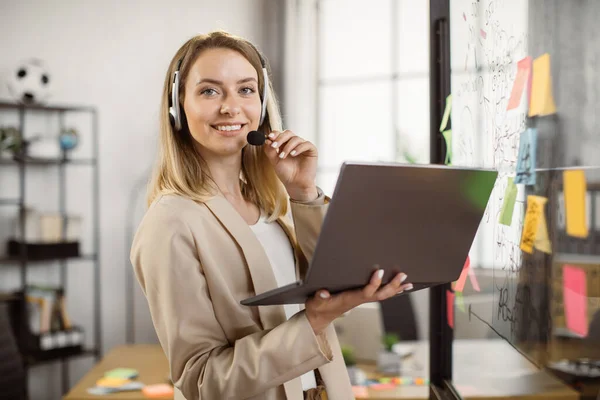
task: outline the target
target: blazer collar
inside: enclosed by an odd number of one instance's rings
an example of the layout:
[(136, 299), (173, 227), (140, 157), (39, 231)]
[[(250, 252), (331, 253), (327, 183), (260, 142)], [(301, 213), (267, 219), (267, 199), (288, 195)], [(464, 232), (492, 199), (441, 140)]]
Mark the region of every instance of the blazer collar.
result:
[[(211, 211), (238, 244), (241, 249), (246, 261), (251, 277), (256, 295), (278, 287), (271, 265), (262, 245), (256, 236), (249, 227), (247, 223), (229, 202), (222, 196), (219, 195), (212, 198), (205, 203)], [(271, 329), (286, 321), (285, 312), (283, 306), (258, 306), (258, 312), (264, 329)]]

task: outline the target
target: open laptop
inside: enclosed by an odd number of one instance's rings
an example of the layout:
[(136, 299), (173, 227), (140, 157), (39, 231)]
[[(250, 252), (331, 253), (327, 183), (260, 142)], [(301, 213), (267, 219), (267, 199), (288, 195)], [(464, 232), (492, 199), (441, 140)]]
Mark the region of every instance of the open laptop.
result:
[(318, 290), (325, 289), (334, 294), (345, 290), (361, 288), (368, 283), (377, 266), (384, 269), (383, 284), (388, 283), (399, 271), (408, 274), (407, 282), (413, 283), (414, 291), (453, 281), (459, 277), (496, 181), (497, 172), (492, 170), (474, 169), (433, 165), (415, 165), (345, 162), (342, 166), (322, 227), (311, 263), (304, 279), (243, 300), (241, 304), (248, 306), (303, 303)]

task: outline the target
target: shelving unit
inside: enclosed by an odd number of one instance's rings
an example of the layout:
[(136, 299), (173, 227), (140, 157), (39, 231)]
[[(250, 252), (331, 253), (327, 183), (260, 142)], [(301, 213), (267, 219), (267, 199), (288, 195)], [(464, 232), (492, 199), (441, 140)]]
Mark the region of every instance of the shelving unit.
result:
[[(59, 361), (62, 369), (62, 392), (67, 393), (69, 386), (68, 361), (74, 357), (94, 356), (97, 361), (102, 353), (101, 328), (100, 274), (99, 239), (99, 179), (98, 146), (98, 122), (97, 111), (95, 107), (23, 105), (4, 102), (0, 102), (0, 112), (17, 112), (19, 120), (18, 130), (23, 136), (27, 112), (58, 114), (59, 130), (65, 129), (65, 114), (70, 113), (90, 113), (92, 123), (91, 132), (92, 153), (91, 158), (68, 158), (68, 152), (63, 152), (61, 157), (54, 159), (40, 159), (28, 158), (21, 154), (11, 159), (0, 159), (0, 172), (8, 171), (18, 173), (19, 179), (19, 194), (17, 198), (3, 198), (0, 192), (0, 207), (15, 207), (19, 216), (20, 234), (20, 252), (18, 256), (0, 257), (0, 277), (2, 273), (2, 268), (8, 265), (18, 265), (20, 272), (20, 291), (17, 295), (22, 297), (23, 305), (20, 309), (18, 333), (17, 341), (21, 344), (24, 362), (27, 369), (44, 364)], [(51, 258), (39, 260), (31, 260), (25, 244), (25, 209), (27, 205), (26, 181), (28, 168), (57, 168), (59, 189), (58, 212), (63, 218), (67, 216), (67, 207), (66, 200), (67, 186), (66, 169), (71, 166), (92, 168), (93, 176), (91, 185), (93, 208), (91, 219), (93, 230), (93, 249), (91, 253), (73, 257)], [(85, 261), (91, 263), (93, 268), (93, 279), (92, 286), (94, 325), (93, 333), (94, 343), (93, 348), (68, 348), (64, 351), (33, 352), (30, 345), (32, 336), (24, 300), (24, 292), (27, 285), (27, 268), (39, 268), (39, 264), (45, 262), (58, 262), (60, 270), (60, 287), (68, 294), (66, 287), (69, 260)], [(87, 336), (92, 332), (83, 332)]]

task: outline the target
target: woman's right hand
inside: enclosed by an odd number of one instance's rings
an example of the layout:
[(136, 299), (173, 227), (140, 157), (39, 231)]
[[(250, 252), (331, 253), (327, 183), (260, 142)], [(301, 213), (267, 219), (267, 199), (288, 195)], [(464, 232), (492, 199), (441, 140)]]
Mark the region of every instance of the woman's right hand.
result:
[(380, 269), (373, 274), (373, 275), (368, 285), (361, 289), (345, 291), (332, 296), (328, 291), (324, 290), (317, 291), (317, 293), (305, 303), (305, 311), (309, 322), (317, 335), (323, 332), (327, 326), (337, 318), (345, 313), (361, 304), (376, 301), (382, 301), (394, 296), (403, 291), (412, 289), (413, 285), (410, 283), (403, 284), (407, 277), (403, 272), (398, 273), (391, 282), (380, 288), (384, 271)]

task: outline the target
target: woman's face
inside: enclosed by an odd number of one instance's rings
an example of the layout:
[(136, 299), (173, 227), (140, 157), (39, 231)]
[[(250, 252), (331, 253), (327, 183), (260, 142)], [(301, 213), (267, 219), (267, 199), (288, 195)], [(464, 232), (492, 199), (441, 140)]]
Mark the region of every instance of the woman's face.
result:
[(257, 72), (249, 61), (239, 53), (230, 49), (221, 48), (204, 50), (190, 69), (185, 85), (185, 94), (183, 106), (190, 132), (197, 143), (201, 154), (205, 156), (223, 156), (235, 154), (240, 154), (242, 148), (247, 144), (246, 137), (249, 131), (258, 129), (261, 109)]

